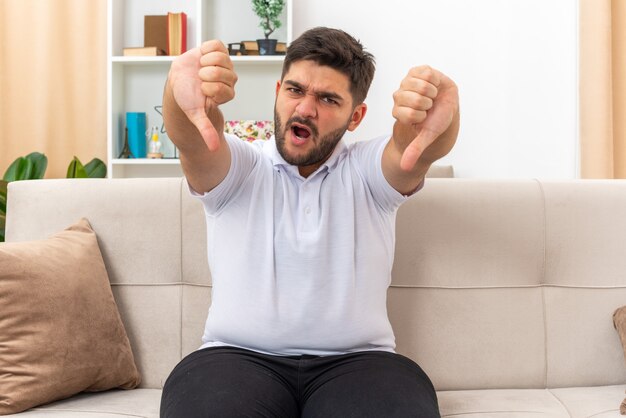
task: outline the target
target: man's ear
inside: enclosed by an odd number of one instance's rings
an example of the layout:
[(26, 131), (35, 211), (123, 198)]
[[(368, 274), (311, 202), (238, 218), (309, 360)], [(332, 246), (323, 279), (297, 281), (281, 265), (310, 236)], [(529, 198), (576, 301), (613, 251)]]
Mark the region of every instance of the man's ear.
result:
[(281, 85), (281, 81), (280, 80), (276, 82), (276, 95), (278, 95)]
[(356, 129), (359, 125), (365, 116), (367, 112), (367, 105), (364, 103), (360, 103), (362, 104), (357, 105), (353, 111), (348, 127), (348, 131), (352, 131)]

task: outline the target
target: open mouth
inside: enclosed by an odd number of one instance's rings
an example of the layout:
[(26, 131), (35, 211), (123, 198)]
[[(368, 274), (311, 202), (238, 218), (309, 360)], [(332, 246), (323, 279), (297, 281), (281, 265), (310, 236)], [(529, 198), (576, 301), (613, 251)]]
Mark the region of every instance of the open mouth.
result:
[(291, 130), (293, 134), (298, 140), (303, 141), (307, 140), (311, 135), (311, 131), (308, 127), (298, 124), (292, 124), (291, 129)]

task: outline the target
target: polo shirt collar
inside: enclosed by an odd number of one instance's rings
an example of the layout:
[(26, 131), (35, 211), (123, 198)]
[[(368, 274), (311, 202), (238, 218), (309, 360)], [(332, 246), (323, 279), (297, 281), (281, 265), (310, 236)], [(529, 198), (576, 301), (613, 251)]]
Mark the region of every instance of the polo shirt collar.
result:
[[(292, 165), (285, 161), (278, 151), (276, 145), (275, 137), (273, 135), (269, 140), (265, 142), (263, 149), (264, 152), (271, 160), (276, 170), (282, 167), (287, 170), (299, 174), (297, 166)], [(347, 147), (342, 138), (336, 146), (331, 155), (316, 171), (317, 172), (325, 168), (330, 172), (337, 166), (341, 156)]]

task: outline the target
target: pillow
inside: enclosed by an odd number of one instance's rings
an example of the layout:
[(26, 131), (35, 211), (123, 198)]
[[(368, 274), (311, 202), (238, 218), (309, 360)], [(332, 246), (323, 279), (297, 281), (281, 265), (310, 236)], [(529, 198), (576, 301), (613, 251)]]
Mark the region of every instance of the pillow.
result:
[(269, 140), (274, 133), (274, 121), (250, 120), (232, 120), (225, 122), (225, 133), (233, 134), (239, 137), (239, 138), (248, 142), (252, 142), (256, 140)]
[(16, 413), (38, 405), (69, 397), (81, 391), (95, 392), (115, 388), (134, 389), (140, 381), (129, 342), (112, 294), (108, 277), (95, 234), (86, 219), (82, 219), (76, 224), (45, 240), (0, 244), (0, 415)]
[[(626, 305), (614, 311), (613, 320), (614, 325), (618, 332), (624, 351), (624, 355), (626, 360)], [(626, 397), (620, 407), (620, 412), (622, 415), (626, 415)]]

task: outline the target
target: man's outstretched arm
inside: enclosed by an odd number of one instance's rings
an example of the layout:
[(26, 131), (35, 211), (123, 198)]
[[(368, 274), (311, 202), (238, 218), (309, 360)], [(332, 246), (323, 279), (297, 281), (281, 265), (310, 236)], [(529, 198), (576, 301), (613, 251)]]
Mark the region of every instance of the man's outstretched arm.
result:
[(180, 56), (172, 63), (163, 95), (163, 117), (168, 136), (180, 151), (180, 159), (184, 174), (192, 188), (199, 193), (210, 191), (224, 179), (230, 167), (230, 152), (224, 137), (224, 118), (218, 106), (233, 99), (235, 94), (234, 87), (237, 80), (227, 49), (220, 41), (207, 41), (197, 48), (192, 49)]
[(401, 193), (410, 194), (418, 187), (432, 163), (447, 154), (453, 147), (457, 137), (460, 123), (458, 90), (456, 84), (442, 73), (428, 66), (414, 67), (402, 81), (399, 89), (394, 94), (394, 105), (392, 113), (395, 119), (392, 137), (385, 149), (382, 164), (383, 172), (388, 182)]

